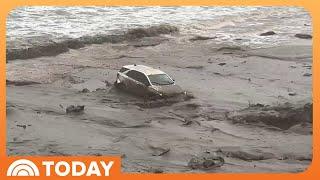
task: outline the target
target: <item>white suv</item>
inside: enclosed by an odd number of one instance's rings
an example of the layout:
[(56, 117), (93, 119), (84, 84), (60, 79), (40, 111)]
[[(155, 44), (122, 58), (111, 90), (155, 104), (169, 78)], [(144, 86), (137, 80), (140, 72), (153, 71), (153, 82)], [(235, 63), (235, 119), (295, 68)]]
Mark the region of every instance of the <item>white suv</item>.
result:
[(181, 94), (187, 94), (181, 88), (181, 87), (175, 84), (175, 82), (169, 75), (158, 69), (156, 69), (142, 65), (127, 65), (123, 66), (117, 74), (117, 78), (115, 84), (116, 87), (120, 88), (133, 93), (140, 96), (151, 96), (166, 97), (170, 97)]

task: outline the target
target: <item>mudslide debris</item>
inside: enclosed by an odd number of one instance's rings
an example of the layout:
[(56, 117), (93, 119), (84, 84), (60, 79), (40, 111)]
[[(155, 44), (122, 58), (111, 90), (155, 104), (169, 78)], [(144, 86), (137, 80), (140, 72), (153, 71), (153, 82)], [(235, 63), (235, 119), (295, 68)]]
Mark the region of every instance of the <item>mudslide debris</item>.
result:
[[(251, 106), (240, 111), (232, 112), (227, 114), (227, 119), (231, 120), (233, 123), (254, 124), (262, 124), (260, 125), (275, 127), (283, 130), (287, 130), (293, 126), (300, 124), (312, 124), (312, 107), (313, 107), (312, 103), (308, 103), (302, 106), (285, 103), (286, 104), (275, 106), (271, 106), (267, 105), (261, 106)], [(306, 129), (311, 126), (305, 126)]]
[(66, 113), (69, 114), (77, 114), (85, 112), (84, 111), (84, 107), (86, 106), (82, 105), (71, 105), (66, 108)]
[(208, 169), (220, 167), (224, 165), (225, 161), (223, 157), (219, 156), (214, 153), (213, 154), (207, 153), (204, 154), (199, 156), (196, 156), (192, 157), (188, 163), (188, 167), (192, 168), (193, 169)]

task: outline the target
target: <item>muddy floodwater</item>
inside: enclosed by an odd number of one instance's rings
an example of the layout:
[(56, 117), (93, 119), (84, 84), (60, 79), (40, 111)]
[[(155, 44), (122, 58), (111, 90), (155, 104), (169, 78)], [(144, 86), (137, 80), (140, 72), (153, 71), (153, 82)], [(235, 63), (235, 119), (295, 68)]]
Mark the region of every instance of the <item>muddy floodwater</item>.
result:
[[(93, 8), (56, 9), (41, 7), (38, 12), (48, 12), (47, 16), (36, 23), (51, 22), (48, 27), (33, 30), (27, 20), (37, 19), (37, 12), (33, 8), (17, 9), (12, 12), (8, 19), (7, 48), (6, 85), (7, 149), (7, 155), (96, 155), (117, 155), (122, 157), (122, 171), (147, 173), (194, 172), (204, 173), (225, 172), (303, 172), (312, 162), (312, 38), (310, 18), (303, 9), (295, 8), (246, 8), (233, 8), (210, 9), (210, 7), (178, 8), (156, 9), (117, 9), (118, 16), (106, 16), (113, 8)], [(170, 75), (178, 85), (191, 94), (190, 98), (182, 99), (148, 100), (137, 97), (117, 89), (113, 85), (117, 73), (121, 67), (129, 64), (140, 64), (160, 69)], [(95, 27), (93, 22), (103, 22), (102, 17), (109, 18), (116, 28), (105, 25), (106, 30), (93, 33), (104, 24)], [(82, 26), (86, 17), (92, 17), (92, 22), (87, 26), (72, 28), (65, 26), (66, 31), (62, 31), (63, 23), (76, 26), (76, 17)], [(143, 19), (129, 25), (125, 11)], [(195, 164), (204, 156), (212, 156), (210, 163)], [(161, 12), (176, 18), (174, 22), (166, 17), (158, 21)], [(66, 19), (57, 19), (56, 24), (49, 20), (61, 15)], [(144, 17), (140, 11), (149, 12), (149, 16)], [(213, 26), (214, 22), (219, 20), (220, 26)], [(78, 107), (78, 113), (68, 113)], [(233, 11), (243, 15), (243, 20)], [(19, 19), (25, 19), (24, 23), (19, 24)], [(189, 15), (190, 19), (185, 19), (183, 15)], [(298, 33), (305, 34), (297, 38)], [(200, 14), (205, 9), (206, 14)]]

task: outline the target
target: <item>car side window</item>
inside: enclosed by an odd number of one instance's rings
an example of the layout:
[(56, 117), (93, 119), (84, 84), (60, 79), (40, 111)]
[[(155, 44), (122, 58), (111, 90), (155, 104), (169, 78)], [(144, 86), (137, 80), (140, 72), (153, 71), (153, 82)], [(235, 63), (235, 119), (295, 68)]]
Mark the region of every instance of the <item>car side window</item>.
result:
[(127, 75), (128, 76), (146, 85), (147, 86), (151, 85), (150, 84), (147, 78), (143, 73), (133, 70), (132, 70), (128, 72)]
[(132, 70), (128, 72), (127, 71), (126, 75), (131, 78), (136, 79), (137, 79), (137, 72), (133, 70)]

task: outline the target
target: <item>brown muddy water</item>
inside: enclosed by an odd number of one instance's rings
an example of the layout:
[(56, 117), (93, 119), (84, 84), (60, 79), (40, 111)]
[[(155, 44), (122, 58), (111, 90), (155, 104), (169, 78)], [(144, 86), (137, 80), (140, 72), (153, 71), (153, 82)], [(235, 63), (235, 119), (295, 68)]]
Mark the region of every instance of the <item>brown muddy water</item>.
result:
[[(210, 36), (190, 35), (186, 36), (177, 32), (159, 33), (152, 28), (131, 31), (136, 37), (114, 42), (89, 43), (78, 48), (71, 48), (64, 52), (28, 59), (13, 58), (7, 62), (6, 72), (7, 78), (7, 155), (96, 155), (118, 155), (122, 157), (122, 171), (129, 172), (153, 173), (196, 172), (204, 173), (221, 172), (302, 172), (310, 165), (312, 158), (312, 43), (310, 39), (294, 39), (295, 32), (287, 32), (286, 36), (292, 37), (291, 43), (264, 48), (254, 48), (246, 46), (237, 46), (221, 43), (221, 39)], [(175, 99), (148, 101), (118, 90), (113, 85), (117, 71), (126, 64), (141, 64), (160, 69), (172, 76), (177, 84), (194, 96), (189, 99)], [(80, 105), (85, 107), (82, 113), (66, 113), (66, 109), (71, 105)], [(204, 156), (211, 156), (211, 161), (202, 162)], [(224, 159), (224, 164), (211, 164), (221, 159), (215, 157)]]
[[(309, 59), (282, 60), (249, 55), (251, 50), (241, 51), (218, 51), (206, 42), (198, 42), (194, 44), (178, 44), (173, 39), (154, 47), (135, 47), (125, 44), (106, 44), (89, 46), (53, 57), (42, 57), (34, 59), (10, 61), (7, 65), (7, 154), (15, 155), (122, 155), (123, 171), (136, 172), (149, 172), (150, 168), (157, 168), (165, 172), (301, 172), (310, 164), (312, 156), (312, 121), (306, 113), (310, 115), (310, 109), (303, 110), (307, 103), (311, 103), (311, 77), (303, 75), (310, 72), (311, 63)], [(194, 99), (178, 102), (148, 102), (120, 91), (113, 87), (112, 83), (115, 79), (117, 70), (123, 65), (132, 63), (143, 64), (160, 68), (174, 77), (179, 85), (194, 95)], [(205, 152), (217, 152), (223, 152), (225, 163), (222, 167), (209, 169), (192, 169), (187, 166), (190, 159)], [(66, 114), (65, 110), (68, 105), (85, 105), (84, 112), (80, 114)], [(290, 123), (291, 111), (302, 108), (300, 118)], [(289, 55), (292, 47), (309, 52), (306, 46), (292, 46), (286, 48)], [(158, 155), (163, 147), (171, 150), (162, 155)], [(279, 117), (275, 112), (283, 116), (288, 113), (288, 117)], [(274, 49), (264, 49), (264, 54)], [(290, 125), (283, 128), (278, 123)], [(283, 107), (281, 112), (276, 107)]]

